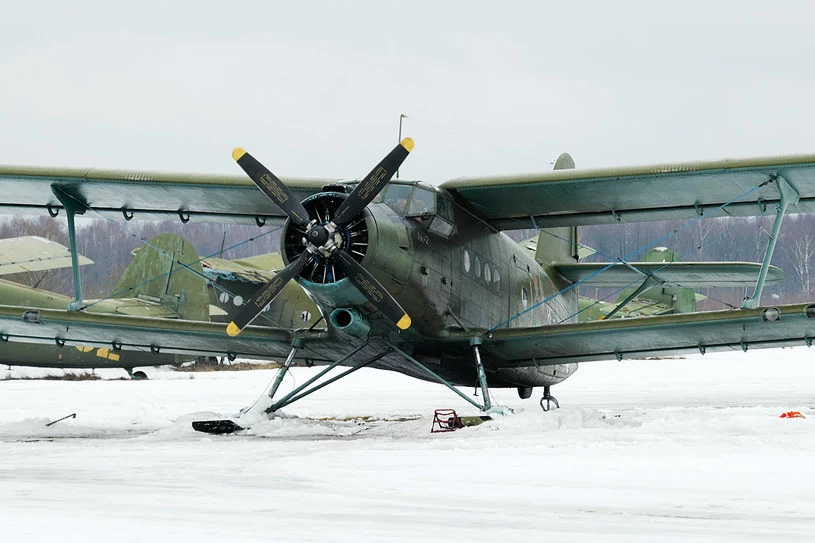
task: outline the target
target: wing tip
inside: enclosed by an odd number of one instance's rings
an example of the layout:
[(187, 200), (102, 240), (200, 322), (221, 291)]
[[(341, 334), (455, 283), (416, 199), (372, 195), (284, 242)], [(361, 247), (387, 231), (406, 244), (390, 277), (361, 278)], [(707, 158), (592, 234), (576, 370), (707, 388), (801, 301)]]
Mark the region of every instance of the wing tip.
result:
[(230, 322), (226, 329), (226, 331), (229, 336), (234, 337), (238, 335), (241, 331), (241, 330), (234, 322)]
[(415, 145), (415, 143), (413, 139), (409, 137), (406, 137), (400, 142), (401, 146), (405, 148), (408, 152), (412, 152), (413, 149)]

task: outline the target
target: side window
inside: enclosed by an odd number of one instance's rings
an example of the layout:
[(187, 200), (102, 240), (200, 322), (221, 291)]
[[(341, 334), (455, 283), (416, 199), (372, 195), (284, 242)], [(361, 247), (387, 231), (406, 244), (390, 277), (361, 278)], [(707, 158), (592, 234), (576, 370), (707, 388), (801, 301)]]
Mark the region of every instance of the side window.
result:
[(523, 286), (521, 290), (521, 300), (523, 308), (527, 308), (529, 303), (529, 296), (528, 291), (526, 286)]
[(465, 273), (469, 273), (471, 268), (471, 262), (470, 255), (469, 251), (465, 249), (463, 255), (463, 264)]
[(451, 222), (454, 220), (454, 214), (451, 202), (446, 198), (442, 196), (439, 196), (436, 202), (437, 212), (439, 216), (448, 221)]

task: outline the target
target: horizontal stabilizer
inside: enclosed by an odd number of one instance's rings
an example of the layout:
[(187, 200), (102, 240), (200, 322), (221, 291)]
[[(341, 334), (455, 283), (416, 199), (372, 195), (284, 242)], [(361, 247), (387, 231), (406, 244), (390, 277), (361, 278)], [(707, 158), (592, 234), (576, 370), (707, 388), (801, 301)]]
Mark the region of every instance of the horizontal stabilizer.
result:
[[(72, 267), (70, 250), (58, 243), (38, 236), (28, 236), (0, 240), (0, 275), (47, 270)], [(93, 264), (92, 260), (80, 255), (78, 259), (80, 265)]]
[[(652, 274), (654, 278), (670, 286), (677, 286), (693, 288), (718, 287), (747, 287), (755, 285), (761, 268), (761, 264), (744, 262), (635, 262), (627, 264), (615, 263), (605, 270), (609, 263), (576, 263), (556, 264), (554, 267), (563, 277), (572, 282), (582, 281), (582, 285), (594, 287), (618, 287), (635, 286), (639, 282), (644, 281), (647, 275)], [(767, 273), (766, 284), (770, 285), (781, 281), (784, 277), (784, 271), (777, 267), (770, 266)]]
[(204, 273), (209, 277), (259, 284), (264, 284), (275, 277), (285, 266), (279, 253), (271, 253), (242, 259), (232, 260), (210, 257), (202, 261)]

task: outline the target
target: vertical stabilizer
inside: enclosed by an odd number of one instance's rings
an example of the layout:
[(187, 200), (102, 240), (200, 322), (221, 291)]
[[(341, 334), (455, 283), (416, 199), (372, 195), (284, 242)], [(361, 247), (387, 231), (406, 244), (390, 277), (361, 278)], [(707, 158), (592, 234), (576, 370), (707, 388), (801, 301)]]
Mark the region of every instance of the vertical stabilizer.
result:
[(192, 245), (183, 238), (175, 234), (161, 234), (154, 237), (138, 250), (114, 291), (115, 298), (137, 298), (158, 303), (179, 314), (182, 318), (190, 320), (209, 320), (209, 296), (207, 282), (204, 277), (200, 258)]
[[(550, 265), (555, 263), (572, 262), (578, 262), (578, 232), (577, 227), (556, 227), (554, 228), (540, 229), (537, 243), (536, 260), (543, 265)], [(567, 153), (561, 153), (554, 164), (553, 170), (574, 169), (575, 165), (573, 158)]]

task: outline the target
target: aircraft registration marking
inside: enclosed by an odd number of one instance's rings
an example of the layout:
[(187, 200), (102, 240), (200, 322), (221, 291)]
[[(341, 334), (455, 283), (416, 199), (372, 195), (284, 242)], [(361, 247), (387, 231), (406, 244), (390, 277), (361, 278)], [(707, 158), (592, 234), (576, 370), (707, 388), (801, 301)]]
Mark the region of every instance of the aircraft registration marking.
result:
[[(113, 361), (120, 361), (120, 355), (112, 352), (107, 348), (97, 348), (96, 351), (96, 357), (107, 359)], [(94, 350), (96, 348), (89, 346), (84, 346), (80, 345), (75, 347), (77, 350), (83, 353), (88, 353)]]

